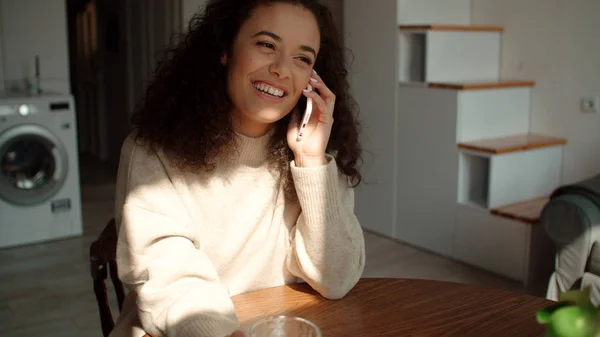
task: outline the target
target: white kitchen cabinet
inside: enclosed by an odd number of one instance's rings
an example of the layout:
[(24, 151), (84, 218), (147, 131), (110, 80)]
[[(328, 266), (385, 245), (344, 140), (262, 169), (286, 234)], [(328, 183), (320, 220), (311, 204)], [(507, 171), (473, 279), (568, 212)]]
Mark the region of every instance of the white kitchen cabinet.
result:
[(561, 184), (560, 175), (563, 148), (567, 140), (549, 135), (530, 134), (530, 116), (531, 98), (535, 93), (535, 82), (530, 79), (504, 79), (500, 70), (503, 27), (470, 25), (470, 0), (403, 0), (391, 1), (345, 0), (345, 44), (354, 54), (351, 78), (353, 93), (359, 105), (364, 128), (364, 146), (367, 151), (365, 176), (370, 185), (358, 188), (356, 195), (357, 214), (364, 228), (525, 283), (530, 282), (538, 261), (535, 253), (541, 231), (536, 221), (549, 193)]

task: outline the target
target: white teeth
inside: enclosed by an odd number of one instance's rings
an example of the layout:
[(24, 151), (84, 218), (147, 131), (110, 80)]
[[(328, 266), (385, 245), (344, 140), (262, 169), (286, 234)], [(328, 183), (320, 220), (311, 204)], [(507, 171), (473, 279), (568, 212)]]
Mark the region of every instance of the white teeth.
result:
[(258, 83), (260, 84), (254, 84), (254, 87), (259, 90), (265, 93), (267, 93), (273, 96), (280, 97), (282, 97), (284, 93), (283, 90), (275, 88), (263, 83)]

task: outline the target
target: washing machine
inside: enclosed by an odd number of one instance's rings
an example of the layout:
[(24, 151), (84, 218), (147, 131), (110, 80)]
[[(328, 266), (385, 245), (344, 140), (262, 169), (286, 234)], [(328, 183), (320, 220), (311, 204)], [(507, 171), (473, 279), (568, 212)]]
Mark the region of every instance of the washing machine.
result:
[(35, 243), (82, 235), (82, 227), (76, 120), (74, 102), (71, 95), (47, 93), (42, 95), (30, 96), (26, 94), (0, 93), (0, 248)]

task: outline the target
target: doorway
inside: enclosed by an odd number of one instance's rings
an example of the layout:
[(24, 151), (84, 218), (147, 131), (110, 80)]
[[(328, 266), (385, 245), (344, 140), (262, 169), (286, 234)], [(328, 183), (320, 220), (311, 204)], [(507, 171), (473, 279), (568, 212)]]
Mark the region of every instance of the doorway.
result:
[(181, 23), (180, 0), (67, 0), (68, 24), (70, 55), (71, 85), (76, 102), (77, 112), (79, 151), (82, 162), (96, 163), (115, 171), (118, 166), (121, 145), (131, 130), (130, 120), (135, 105), (143, 95), (146, 86), (152, 77), (160, 52), (167, 46), (172, 35), (180, 31)]

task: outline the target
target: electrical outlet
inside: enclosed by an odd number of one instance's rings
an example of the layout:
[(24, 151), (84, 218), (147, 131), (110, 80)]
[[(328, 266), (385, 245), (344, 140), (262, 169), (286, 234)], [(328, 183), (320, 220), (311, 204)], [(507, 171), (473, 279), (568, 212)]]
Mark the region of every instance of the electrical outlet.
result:
[(583, 112), (592, 113), (598, 113), (600, 108), (600, 97), (583, 97), (581, 101), (581, 109)]

